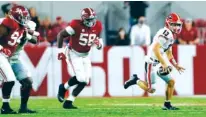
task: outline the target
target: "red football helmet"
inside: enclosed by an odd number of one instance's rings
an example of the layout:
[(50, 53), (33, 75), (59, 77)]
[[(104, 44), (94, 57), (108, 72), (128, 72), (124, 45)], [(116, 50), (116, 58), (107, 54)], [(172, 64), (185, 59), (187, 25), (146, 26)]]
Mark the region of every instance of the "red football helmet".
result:
[(182, 26), (182, 22), (179, 16), (180, 15), (175, 14), (177, 13), (172, 13), (166, 18), (165, 22), (165, 26), (170, 29), (173, 33), (179, 34), (181, 32)]
[(81, 13), (81, 17), (84, 24), (85, 25), (88, 27), (91, 27), (95, 25), (96, 23), (96, 14), (92, 8), (84, 8)]
[(28, 11), (25, 7), (18, 5), (17, 6), (13, 6), (10, 10), (9, 17), (14, 20), (18, 23), (24, 26), (26, 23), (26, 22), (30, 20), (30, 15)]

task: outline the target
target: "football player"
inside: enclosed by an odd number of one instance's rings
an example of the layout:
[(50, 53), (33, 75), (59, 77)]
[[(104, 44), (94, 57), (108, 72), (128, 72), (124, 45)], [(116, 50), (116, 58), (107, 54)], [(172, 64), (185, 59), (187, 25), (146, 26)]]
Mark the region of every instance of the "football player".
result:
[[(172, 13), (166, 18), (165, 23), (165, 27), (159, 30), (154, 37), (153, 42), (149, 47), (149, 49), (148, 53), (146, 57), (145, 68), (147, 80), (147, 84), (141, 84), (142, 88), (146, 90), (152, 89), (150, 90), (155, 91), (155, 87), (156, 77), (158, 76), (167, 83), (166, 93), (166, 101), (165, 99), (163, 110), (175, 110), (179, 109), (179, 108), (172, 106), (170, 101), (173, 95), (175, 82), (170, 73), (172, 71), (172, 67), (167, 64), (165, 59), (163, 57), (165, 53), (170, 62), (180, 73), (186, 70), (182, 67), (178, 65), (173, 56), (172, 51), (172, 46), (175, 40), (173, 36), (180, 33), (182, 27), (182, 23), (179, 16), (175, 13)], [(139, 77), (138, 79), (137, 75), (133, 75), (133, 78), (126, 82), (124, 86), (127, 88), (132, 85), (136, 84), (136, 82), (138, 82)]]
[(9, 13), (8, 17), (0, 19), (0, 80), (3, 80), (2, 92), (3, 98), (3, 104), (1, 110), (1, 114), (16, 114), (16, 112), (12, 109), (11, 108), (9, 104), (10, 99), (10, 95), (13, 87), (15, 83), (15, 79), (16, 79), (8, 60), (9, 57), (16, 51), (17, 45), (21, 42), (21, 38), (25, 35), (26, 35), (25, 26), (26, 23), (30, 17), (29, 14), (28, 10), (25, 7), (21, 6), (16, 6), (12, 7)]
[(63, 51), (58, 54), (58, 58), (59, 60), (66, 59), (70, 72), (72, 77), (70, 78), (68, 82), (59, 85), (58, 98), (59, 101), (62, 102), (64, 101), (64, 97), (66, 90), (67, 90), (72, 86), (76, 85), (76, 86), (72, 92), (72, 93), (64, 103), (62, 108), (69, 109), (74, 109), (78, 108), (72, 105), (75, 99), (89, 82), (89, 80), (91, 77), (91, 62), (88, 56), (91, 48), (91, 46), (96, 45), (97, 49), (101, 49), (103, 46), (103, 42), (101, 38), (99, 37), (102, 30), (102, 26), (101, 22), (96, 19), (96, 15), (93, 9), (91, 8), (86, 8), (82, 10), (81, 15), (81, 19), (76, 19), (71, 21), (70, 25), (60, 32), (59, 33), (57, 37), (58, 47), (62, 50), (63, 39), (69, 36), (70, 36), (69, 48), (68, 45), (63, 53)]
[(20, 108), (18, 112), (19, 113), (36, 113), (36, 111), (31, 110), (27, 108), (27, 104), (30, 94), (30, 92), (32, 88), (32, 82), (31, 75), (22, 63), (22, 62), (19, 58), (20, 51), (23, 50), (24, 45), (28, 42), (35, 44), (37, 43), (37, 38), (39, 35), (39, 33), (35, 31), (36, 25), (36, 23), (32, 21), (28, 21), (25, 26), (28, 32), (25, 36), (23, 36), (20, 43), (17, 47), (16, 51), (9, 59), (10, 64), (15, 75), (17, 80), (20, 82), (21, 86), (20, 92), (21, 96), (21, 103)]

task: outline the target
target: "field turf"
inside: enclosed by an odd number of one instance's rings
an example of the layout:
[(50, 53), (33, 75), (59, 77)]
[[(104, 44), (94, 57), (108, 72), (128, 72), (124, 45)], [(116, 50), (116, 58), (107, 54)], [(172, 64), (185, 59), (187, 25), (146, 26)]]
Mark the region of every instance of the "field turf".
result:
[[(174, 97), (173, 102), (173, 104), (181, 108), (177, 111), (169, 111), (161, 110), (163, 100), (165, 99), (162, 97), (133, 97), (131, 98), (77, 98), (75, 104), (75, 105), (79, 107), (79, 109), (75, 110), (66, 110), (62, 108), (62, 104), (57, 101), (57, 99), (53, 98), (32, 98), (29, 103), (29, 107), (38, 111), (38, 113), (36, 114), (27, 114), (7, 115), (0, 115), (2, 117), (206, 117), (206, 97), (195, 97), (191, 98), (179, 97)], [(12, 107), (16, 110), (18, 110), (19, 104), (19, 99), (12, 99), (11, 103)]]

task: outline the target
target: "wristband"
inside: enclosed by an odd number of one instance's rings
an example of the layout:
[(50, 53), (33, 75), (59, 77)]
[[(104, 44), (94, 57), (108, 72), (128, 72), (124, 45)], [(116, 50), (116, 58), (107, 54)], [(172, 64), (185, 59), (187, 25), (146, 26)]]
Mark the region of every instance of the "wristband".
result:
[(177, 65), (177, 63), (174, 58), (173, 58), (169, 60), (170, 62), (173, 66)]

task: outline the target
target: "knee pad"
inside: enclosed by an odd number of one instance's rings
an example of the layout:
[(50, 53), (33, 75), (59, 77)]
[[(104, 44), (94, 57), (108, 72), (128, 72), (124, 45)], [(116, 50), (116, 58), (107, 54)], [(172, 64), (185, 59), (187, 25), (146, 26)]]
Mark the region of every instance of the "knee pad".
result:
[(20, 81), (19, 81), (23, 88), (30, 88), (28, 89), (32, 88), (32, 82), (31, 78), (26, 78), (24, 79)]

